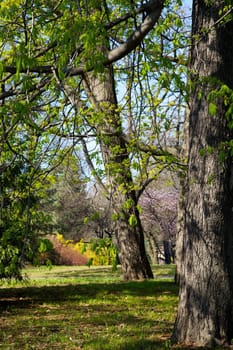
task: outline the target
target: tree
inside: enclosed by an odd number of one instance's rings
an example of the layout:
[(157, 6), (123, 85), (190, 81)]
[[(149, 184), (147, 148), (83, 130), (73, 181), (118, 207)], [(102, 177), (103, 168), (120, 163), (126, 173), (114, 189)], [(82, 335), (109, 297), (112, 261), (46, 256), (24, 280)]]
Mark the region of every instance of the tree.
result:
[(108, 180), (111, 185), (110, 200), (115, 213), (116, 227), (116, 237), (120, 260), (124, 273), (125, 279), (133, 279), (152, 278), (153, 276), (145, 251), (144, 238), (137, 205), (137, 200), (131, 172), (127, 146), (123, 134), (120, 116), (117, 110), (117, 103), (112, 72), (112, 68), (106, 68), (104, 77), (102, 73), (101, 78), (95, 77), (89, 75), (85, 80), (85, 84), (91, 89), (90, 94), (90, 98), (92, 97), (97, 111), (102, 114), (102, 118), (95, 123), (100, 142), (100, 146), (105, 167), (109, 174)]
[(113, 239), (114, 233), (114, 223), (112, 220), (112, 209), (110, 205), (111, 204), (106, 197), (106, 196), (96, 184), (92, 187), (88, 189), (89, 198), (89, 202), (91, 210), (90, 215), (86, 218), (86, 222), (88, 223), (93, 236), (100, 239), (108, 238)]
[[(1, 98), (8, 113), (1, 118), (9, 118), (10, 112), (14, 113), (16, 126), (19, 119), (32, 127), (38, 135), (46, 135), (48, 143), (60, 143), (62, 152), (64, 139), (69, 143), (81, 144), (91, 174), (103, 189), (112, 206), (119, 253), (125, 279), (141, 279), (153, 276), (145, 251), (143, 232), (138, 207), (139, 194), (156, 176), (164, 167), (176, 167), (180, 164), (175, 154), (168, 149), (172, 140), (172, 146), (180, 146), (179, 135), (181, 103), (180, 90), (184, 89), (184, 80), (182, 75), (185, 70), (179, 63), (185, 58), (182, 49), (183, 39), (178, 30), (182, 25), (182, 21), (174, 11), (169, 11), (169, 1), (163, 22), (157, 26), (165, 1), (153, 0), (143, 3), (128, 1), (62, 1), (26, 1), (1, 1), (2, 31), (1, 36), (3, 59), (1, 63), (2, 87)], [(121, 90), (123, 79), (126, 83), (123, 89), (122, 106), (117, 99), (117, 90)], [(158, 37), (158, 43), (154, 45), (154, 36)], [(48, 157), (47, 164), (53, 163), (52, 158)]]
[[(64, 143), (49, 134), (45, 130), (42, 134), (36, 126), (36, 120), (43, 122), (49, 126), (42, 117), (35, 112), (33, 102), (29, 107), (29, 103), (17, 96), (15, 100), (7, 99), (5, 93), (5, 77), (1, 81), (0, 132), (0, 247), (0, 278), (21, 278), (21, 269), (26, 261), (32, 262), (37, 254), (39, 249), (42, 250), (43, 235), (48, 229), (50, 219), (46, 212), (42, 211), (40, 203), (44, 198), (47, 189), (51, 183), (51, 178), (49, 173), (61, 160), (65, 156), (67, 151), (64, 150)], [(12, 90), (16, 80), (6, 83), (6, 89)], [(37, 108), (42, 108), (43, 103), (41, 100), (41, 106), (37, 104)], [(44, 251), (46, 248), (46, 241), (44, 241)], [(62, 155), (60, 149), (61, 145), (63, 149)], [(34, 94), (34, 103), (36, 98)]]
[(52, 172), (53, 183), (47, 190), (47, 194), (41, 203), (41, 210), (49, 214), (52, 219), (50, 230), (52, 232), (58, 232), (63, 235), (66, 240), (71, 240), (78, 241), (82, 239), (87, 242), (92, 238), (99, 238), (112, 237), (111, 209), (108, 200), (95, 183), (92, 187), (88, 180), (82, 172), (82, 167), (80, 163), (79, 154), (73, 150)]
[(1, 202), (0, 209), (0, 278), (21, 278), (21, 269), (25, 262), (33, 260), (44, 242), (44, 250), (49, 247), (41, 238), (44, 229), (46, 231), (49, 220), (48, 215), (40, 210), (40, 201), (44, 194), (45, 184), (42, 189), (41, 182), (37, 179), (37, 174), (31, 164), (26, 163), (23, 155), (10, 154), (7, 144), (1, 146), (1, 163), (0, 186), (0, 198)]
[(48, 213), (52, 217), (51, 228), (51, 232), (58, 232), (62, 234), (65, 239), (79, 240), (83, 238), (86, 239), (90, 229), (84, 223), (85, 218), (93, 213), (91, 206), (91, 201), (88, 197), (88, 194), (86, 188), (86, 180), (81, 173), (81, 167), (76, 156), (72, 150), (58, 166), (52, 171), (51, 175), (53, 178), (53, 182), (47, 190), (47, 194), (43, 201), (41, 201), (41, 210)]
[[(171, 263), (171, 258), (174, 257), (174, 248), (176, 240), (176, 224), (177, 214), (178, 192), (174, 187), (168, 187), (157, 188), (154, 186), (149, 186), (143, 193), (140, 198), (139, 203), (142, 208), (142, 213), (141, 217), (146, 239), (147, 239), (154, 262), (158, 263), (158, 256), (159, 250), (164, 256), (165, 263)], [(162, 244), (163, 245), (162, 252), (161, 249)]]
[(192, 343), (206, 347), (213, 347), (218, 344), (225, 345), (230, 344), (233, 334), (233, 248), (232, 233), (233, 227), (232, 204), (233, 195), (232, 188), (232, 141), (233, 79), (233, 30), (232, 1), (207, 1), (199, 0), (193, 2), (192, 44), (191, 49), (190, 74), (190, 88), (187, 144), (188, 156), (188, 168), (183, 193), (184, 197), (181, 204), (182, 216), (182, 229), (179, 234), (179, 270), (180, 288), (178, 312), (174, 330), (174, 338), (183, 343)]

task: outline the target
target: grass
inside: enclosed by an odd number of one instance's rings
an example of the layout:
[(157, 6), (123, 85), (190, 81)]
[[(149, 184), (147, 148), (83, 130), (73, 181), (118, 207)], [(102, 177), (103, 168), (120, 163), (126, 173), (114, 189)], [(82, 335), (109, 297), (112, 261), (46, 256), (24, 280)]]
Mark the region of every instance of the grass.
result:
[(25, 271), (30, 279), (26, 282), (11, 284), (2, 284), (0, 288), (0, 349), (16, 349), (97, 350), (163, 350), (171, 348), (169, 337), (172, 331), (176, 311), (178, 290), (173, 281), (174, 266), (154, 266), (155, 280), (136, 282), (122, 282), (120, 269), (113, 273), (109, 267), (54, 267), (50, 270), (44, 267), (40, 268), (29, 268)]

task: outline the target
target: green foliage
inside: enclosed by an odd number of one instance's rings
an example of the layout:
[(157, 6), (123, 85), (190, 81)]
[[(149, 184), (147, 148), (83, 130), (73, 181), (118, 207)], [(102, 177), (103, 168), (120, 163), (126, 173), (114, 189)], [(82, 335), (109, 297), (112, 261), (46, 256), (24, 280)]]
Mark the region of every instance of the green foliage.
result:
[(52, 242), (49, 239), (39, 238), (37, 244), (35, 248), (34, 246), (35, 252), (33, 255), (33, 264), (39, 266), (37, 265), (45, 264), (48, 266), (52, 266), (52, 263), (50, 259), (50, 256), (53, 252), (54, 251)]
[[(225, 110), (225, 115), (229, 129), (233, 129), (233, 91), (230, 87), (225, 84), (220, 83), (222, 82), (216, 82), (215, 80), (215, 84), (217, 83), (218, 87), (214, 89), (210, 92), (208, 96), (209, 108), (209, 112), (211, 116), (215, 116), (218, 111), (218, 107), (219, 108), (223, 106)], [(218, 149), (219, 157), (220, 161), (224, 161), (229, 153), (232, 155), (233, 153), (233, 147), (232, 140), (229, 140), (231, 141), (220, 143), (222, 144), (218, 145)]]
[(212, 102), (210, 102), (209, 105), (209, 113), (211, 116), (215, 116), (217, 113), (217, 105)]
[[(102, 239), (93, 239), (90, 243), (90, 248), (100, 259), (100, 264), (103, 265), (111, 265), (113, 270), (116, 270), (118, 261), (117, 255), (117, 251), (116, 246), (115, 246), (110, 238), (106, 238)], [(92, 266), (93, 260), (92, 258), (90, 266), (91, 264)]]
[[(0, 278), (21, 278), (20, 270), (25, 262), (29, 261), (33, 261), (34, 257), (37, 253), (38, 244), (37, 241), (49, 223), (50, 218), (43, 212), (39, 208), (39, 203), (45, 194), (46, 183), (42, 184), (39, 180), (34, 177), (35, 173), (33, 168), (29, 165), (21, 155), (16, 155), (12, 154), (11, 149), (7, 143), (2, 147), (3, 151), (1, 154), (2, 170), (0, 177), (0, 191), (1, 195), (0, 218), (0, 232), (1, 266), (1, 271)], [(11, 142), (10, 137), (8, 142)]]
[(1, 240), (0, 243), (0, 279), (9, 279), (13, 278), (20, 279), (22, 278), (21, 274), (20, 263), (19, 249), (15, 246), (9, 244), (9, 242)]
[[(108, 91), (98, 100), (96, 85), (111, 86), (104, 64), (111, 49), (126, 41), (139, 26), (147, 11), (139, 11), (140, 4), (129, 0), (89, 1), (38, 1), (3, 1), (0, 5), (1, 31), (0, 36), (1, 51), (0, 74), (1, 84), (0, 97), (1, 101), (0, 120), (0, 165), (3, 170), (0, 189), (3, 193), (3, 203), (1, 207), (1, 230), (19, 250), (19, 255), (23, 260), (34, 253), (37, 239), (49, 226), (49, 217), (44, 209), (51, 184), (55, 185), (57, 178), (49, 175), (77, 145), (83, 150), (82, 159), (86, 158), (86, 163), (82, 161), (82, 169), (86, 169), (86, 164), (90, 167), (88, 175), (103, 185), (107, 194), (116, 191), (124, 195), (143, 188), (145, 184), (156, 178), (163, 169), (169, 167), (175, 169), (179, 166), (179, 160), (167, 151), (167, 142), (172, 145), (181, 145), (181, 130), (176, 125), (182, 125), (183, 103), (187, 96), (186, 81), (186, 49), (188, 40), (183, 32), (183, 24), (179, 9), (182, 1), (166, 1), (162, 18), (155, 27), (133, 51), (127, 54), (127, 59), (118, 61), (111, 67), (116, 89), (109, 94), (114, 95), (119, 89), (121, 103), (116, 105), (107, 99)], [(137, 226), (137, 218), (133, 213), (136, 209), (137, 203), (130, 200), (120, 204), (122, 210), (115, 215), (115, 220), (124, 218), (130, 226)], [(89, 76), (84, 70), (93, 70)], [(114, 190), (110, 188), (109, 184), (113, 184)]]
[[(136, 9), (132, 2), (122, 0), (118, 2), (108, 0), (102, 8), (89, 1), (88, 4), (63, 1), (56, 5), (44, 1), (34, 1), (33, 6), (28, 5), (24, 9), (22, 1), (18, 1), (19, 6), (4, 4), (1, 8), (1, 14), (3, 21), (3, 26), (6, 30), (1, 39), (6, 47), (4, 52), (5, 62), (16, 67), (16, 74), (12, 78), (20, 83), (18, 91), (23, 92), (23, 98), (15, 101), (21, 110), (21, 116), (26, 112), (22, 102), (29, 101), (32, 96), (31, 90), (38, 89), (39, 94), (30, 101), (26, 109), (27, 115), (34, 105), (38, 111), (38, 106), (43, 105), (43, 112), (40, 117), (35, 113), (32, 118), (23, 119), (33, 121), (34, 128), (39, 132), (45, 133), (44, 126), (53, 133), (59, 132), (59, 125), (62, 125), (63, 130), (73, 130), (72, 125), (74, 118), (70, 113), (64, 124), (60, 123), (61, 113), (67, 106), (63, 95), (59, 90), (63, 84), (56, 86), (56, 82), (52, 76), (47, 86), (46, 93), (38, 88), (44, 77), (30, 72), (30, 67), (39, 67), (45, 65), (57, 67), (58, 80), (73, 88), (79, 86), (79, 77), (66, 77), (67, 71), (74, 67), (84, 66), (88, 69), (93, 66), (94, 73), (103, 73), (104, 52), (100, 51), (99, 46), (109, 48), (108, 37), (121, 37), (125, 39), (135, 28), (136, 21), (134, 14)], [(145, 50), (138, 49), (137, 56), (139, 72), (133, 76), (123, 62), (118, 64), (120, 70), (115, 72), (116, 82), (125, 80), (134, 86), (138, 93), (141, 85), (142, 91), (140, 98), (146, 108), (143, 114), (136, 100), (131, 98), (131, 113), (140, 120), (139, 129), (134, 131), (137, 138), (144, 142), (148, 135), (149, 130), (155, 130), (155, 134), (151, 136), (151, 145), (156, 141), (156, 134), (164, 129), (167, 131), (171, 130), (176, 122), (171, 120), (171, 114), (167, 115), (166, 108), (162, 107), (165, 97), (168, 93), (176, 99), (176, 91), (180, 90), (186, 95), (186, 67), (182, 63), (185, 58), (184, 45), (186, 40), (181, 30), (183, 23), (178, 13), (182, 1), (167, 1), (165, 7), (163, 18), (146, 39), (144, 45)], [(78, 134), (87, 134), (88, 128), (93, 135), (93, 127), (101, 125), (106, 117), (102, 111), (96, 109), (83, 98), (75, 125)], [(107, 30), (108, 24), (129, 13), (133, 15), (126, 22), (122, 21)], [(98, 168), (101, 168), (101, 158), (96, 150), (89, 155), (94, 158)], [(173, 62), (169, 52), (174, 52), (180, 59), (180, 65)], [(142, 158), (137, 148), (131, 148), (132, 158), (137, 157)], [(112, 153), (118, 154), (122, 151), (113, 145)], [(21, 19), (11, 28), (10, 23), (14, 22), (14, 18)], [(171, 37), (159, 44), (160, 38)], [(50, 128), (50, 118), (54, 126), (58, 122), (58, 126)], [(100, 169), (95, 169), (95, 174), (99, 175)], [(154, 113), (157, 117), (157, 121), (154, 125)], [(28, 68), (28, 74), (21, 72)], [(21, 82), (25, 89), (21, 91)], [(118, 128), (123, 127), (119, 121)], [(110, 168), (118, 169), (112, 164)], [(120, 105), (119, 111), (124, 113)], [(124, 100), (129, 100), (127, 94)], [(7, 82), (11, 84), (11, 77)], [(139, 164), (138, 171), (142, 169)], [(134, 64), (131, 68), (134, 72)], [(4, 73), (4, 63), (2, 69)], [(131, 83), (132, 75), (134, 79)], [(166, 154), (164, 161), (166, 164)], [(21, 31), (22, 26), (25, 30)]]
[(137, 218), (135, 215), (136, 214), (131, 214), (129, 218), (129, 222), (130, 226), (135, 227), (137, 224), (138, 223)]
[(221, 9), (220, 8), (219, 14), (221, 21), (220, 20), (221, 25), (225, 25), (225, 24), (233, 19), (232, 8), (233, 3), (232, 0), (225, 0), (224, 4), (226, 5)]
[(200, 149), (199, 152), (200, 155), (203, 156), (210, 154), (213, 154), (215, 150), (213, 147), (209, 146), (208, 147)]
[(123, 209), (128, 210), (129, 210), (134, 207), (135, 203), (133, 199), (131, 198), (130, 198), (126, 200), (123, 206)]
[(219, 87), (211, 91), (208, 96), (209, 108), (215, 115), (217, 111), (217, 104), (219, 104), (223, 103), (223, 104), (226, 108), (226, 117), (230, 128), (233, 128), (233, 117), (232, 119), (233, 111), (233, 90), (225, 84), (221, 84), (221, 82), (218, 82)]

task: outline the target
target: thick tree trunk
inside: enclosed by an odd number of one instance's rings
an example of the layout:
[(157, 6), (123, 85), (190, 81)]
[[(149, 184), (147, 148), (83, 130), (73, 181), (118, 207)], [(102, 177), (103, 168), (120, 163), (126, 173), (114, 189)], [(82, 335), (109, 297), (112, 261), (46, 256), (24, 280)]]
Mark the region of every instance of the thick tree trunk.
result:
[(178, 311), (174, 329), (174, 339), (179, 342), (190, 343), (207, 347), (211, 347), (215, 344), (229, 343), (233, 336), (233, 212), (232, 152), (229, 148), (229, 141), (232, 137), (232, 130), (229, 129), (226, 116), (227, 107), (224, 102), (224, 97), (216, 96), (212, 103), (217, 105), (216, 114), (208, 99), (209, 93), (215, 89), (220, 89), (223, 83), (233, 89), (233, 21), (224, 24), (218, 21), (220, 15), (220, 11), (224, 6), (224, 1), (214, 1), (208, 6), (204, 0), (194, 0), (193, 7), (193, 42), (191, 54), (191, 84), (189, 125), (188, 172), (183, 192), (185, 196), (181, 208), (183, 216), (180, 235), (178, 242), (180, 289)]
[(136, 208), (131, 208), (131, 213), (135, 212), (134, 213), (137, 223), (135, 221), (135, 225), (129, 225), (129, 219), (131, 214), (127, 213), (119, 208), (118, 212), (120, 216), (116, 222), (116, 235), (117, 245), (119, 253), (119, 258), (122, 268), (125, 280), (140, 280), (149, 278), (153, 278), (153, 274), (146, 254), (144, 240), (143, 230), (141, 224), (139, 215)]
[(93, 105), (96, 113), (96, 117), (93, 125), (96, 129), (100, 144), (101, 151), (108, 181), (108, 186), (109, 191), (108, 196), (111, 202), (115, 216), (116, 237), (119, 253), (120, 262), (122, 266), (124, 277), (127, 280), (153, 278), (153, 274), (145, 250), (143, 231), (137, 207), (137, 202), (130, 167), (130, 161), (126, 144), (123, 135), (120, 115), (117, 109), (117, 104), (112, 67), (108, 67), (101, 75), (90, 73), (86, 74), (84, 78), (84, 86), (89, 98)]

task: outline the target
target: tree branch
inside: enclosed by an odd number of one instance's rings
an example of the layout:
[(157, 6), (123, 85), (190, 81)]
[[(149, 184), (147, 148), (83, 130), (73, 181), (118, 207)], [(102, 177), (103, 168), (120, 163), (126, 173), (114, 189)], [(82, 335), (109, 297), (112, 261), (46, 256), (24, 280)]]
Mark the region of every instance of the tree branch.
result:
[(148, 6), (148, 13), (144, 20), (137, 30), (129, 37), (127, 41), (118, 47), (109, 52), (107, 59), (108, 59), (108, 64), (115, 62), (125, 56), (137, 47), (147, 34), (154, 26), (158, 20), (161, 14), (163, 6), (163, 1), (157, 0), (150, 2), (150, 6)]
[[(103, 63), (104, 67), (119, 60), (124, 57), (137, 47), (147, 34), (154, 26), (158, 20), (161, 14), (163, 7), (164, 0), (151, 0), (145, 5), (140, 9), (137, 10), (136, 13), (140, 13), (146, 10), (147, 14), (144, 20), (138, 28), (131, 35), (126, 41), (116, 48), (108, 52), (106, 59)], [(22, 73), (32, 72), (48, 74), (53, 72), (54, 68), (55, 67), (48, 65), (44, 66), (40, 66), (30, 67), (21, 70)], [(64, 73), (68, 76), (73, 76), (82, 74), (88, 72), (84, 64), (82, 64), (78, 67), (64, 68)], [(10, 66), (4, 67), (4, 71), (12, 74), (16, 74), (16, 67)], [(88, 71), (90, 71), (95, 67), (89, 67)]]

